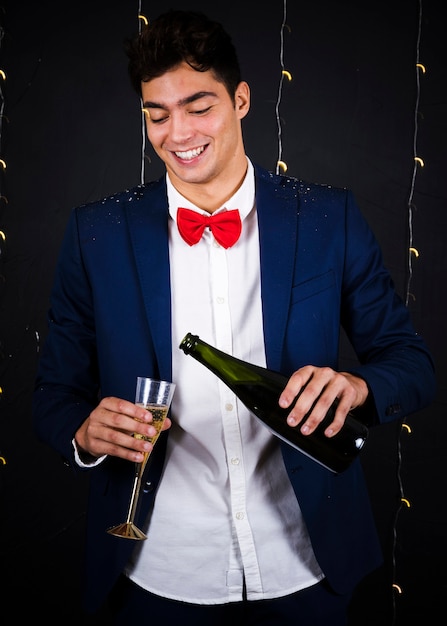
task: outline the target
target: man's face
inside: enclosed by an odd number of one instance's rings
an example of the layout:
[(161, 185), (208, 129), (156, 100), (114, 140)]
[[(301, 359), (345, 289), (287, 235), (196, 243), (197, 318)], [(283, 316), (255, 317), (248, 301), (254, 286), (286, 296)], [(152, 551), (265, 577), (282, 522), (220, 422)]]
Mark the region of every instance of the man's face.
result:
[(173, 183), (181, 193), (188, 196), (187, 190), (192, 186), (201, 186), (221, 184), (225, 187), (234, 179), (244, 174), (246, 169), (246, 158), (242, 139), (241, 120), (249, 111), (249, 89), (247, 83), (241, 82), (235, 94), (234, 104), (223, 83), (217, 81), (211, 71), (199, 72), (184, 63), (160, 77), (142, 84), (142, 97), (146, 118), (148, 138), (155, 151), (165, 164), (169, 175)]

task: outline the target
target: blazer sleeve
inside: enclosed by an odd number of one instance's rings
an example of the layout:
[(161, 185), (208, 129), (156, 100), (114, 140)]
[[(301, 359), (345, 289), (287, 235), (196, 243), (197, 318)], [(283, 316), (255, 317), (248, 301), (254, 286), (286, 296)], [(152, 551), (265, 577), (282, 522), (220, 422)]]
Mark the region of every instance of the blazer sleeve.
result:
[[(380, 248), (372, 231), (356, 205), (352, 193), (347, 191), (345, 230), (345, 255), (341, 299), (341, 323), (357, 354), (359, 364), (348, 370), (363, 378), (368, 384), (376, 409), (375, 415), (380, 423), (402, 418), (423, 408), (431, 402), (435, 393), (435, 379), (433, 359), (423, 339), (415, 330), (408, 310), (396, 290), (389, 272), (384, 265)], [(360, 417), (367, 415), (367, 410), (358, 412)]]
[(35, 390), (33, 397), (33, 423), (37, 436), (56, 450), (75, 468), (79, 467), (75, 461), (72, 440), (76, 431), (98, 402), (99, 384), (99, 377), (97, 369), (96, 346), (92, 295), (87, 276), (84, 270), (80, 248), (76, 216), (76, 210), (70, 216), (62, 244), (56, 269), (48, 315), (48, 334), (39, 361)]

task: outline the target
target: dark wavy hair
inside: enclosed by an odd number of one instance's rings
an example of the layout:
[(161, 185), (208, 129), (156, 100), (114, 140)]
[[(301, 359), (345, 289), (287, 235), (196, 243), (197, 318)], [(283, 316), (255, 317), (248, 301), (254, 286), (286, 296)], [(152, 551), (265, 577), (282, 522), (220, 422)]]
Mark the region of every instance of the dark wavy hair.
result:
[(173, 10), (169, 10), (145, 26), (137, 35), (125, 42), (125, 48), (128, 59), (128, 69), (131, 83), (136, 92), (141, 96), (141, 83), (149, 81), (160, 76), (184, 62), (188, 63), (193, 69), (202, 72), (210, 70), (218, 81), (224, 84), (233, 101), (236, 89), (241, 80), (240, 64), (231, 38), (220, 23), (213, 21), (200, 12)]

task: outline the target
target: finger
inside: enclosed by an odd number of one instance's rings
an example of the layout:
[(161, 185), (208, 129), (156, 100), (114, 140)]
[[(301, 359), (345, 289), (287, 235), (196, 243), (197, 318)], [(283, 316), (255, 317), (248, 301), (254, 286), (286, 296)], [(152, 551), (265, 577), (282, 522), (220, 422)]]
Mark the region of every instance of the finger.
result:
[(314, 402), (309, 410), (299, 428), (303, 434), (309, 434), (315, 431), (322, 422), (326, 420), (324, 434), (329, 437), (336, 435), (342, 428), (347, 415), (351, 408), (352, 404), (352, 400), (355, 394), (354, 390), (343, 382), (339, 376), (335, 376)]
[(312, 433), (326, 417), (333, 401), (332, 396), (322, 392), (319, 397), (315, 398), (309, 395), (310, 401), (304, 401), (299, 407), (296, 405), (288, 417), (287, 421), (290, 426), (299, 426), (302, 434), (307, 435)]
[(150, 454), (153, 448), (153, 443), (147, 438), (142, 436), (134, 437), (133, 434), (115, 429), (107, 429), (105, 432), (105, 439), (96, 439), (93, 444), (99, 455), (111, 455), (136, 462), (142, 462), (145, 455)]
[(152, 418), (150, 412), (145, 409), (145, 408), (134, 403), (120, 398), (111, 397), (107, 397), (102, 399), (99, 406), (112, 413), (126, 415), (126, 416), (146, 422), (151, 421)]
[(165, 419), (162, 427), (162, 431), (168, 430), (172, 425), (170, 418), (166, 417)]
[[(327, 386), (335, 372), (329, 368), (320, 368), (308, 367), (304, 373), (307, 381), (298, 394), (296, 401), (289, 415), (288, 422), (291, 426), (296, 426), (305, 419), (306, 426), (303, 432), (312, 432), (324, 417), (331, 404), (336, 392), (334, 394), (331, 399), (330, 395), (327, 391)], [(301, 373), (300, 369), (297, 374)]]
[(312, 378), (315, 368), (311, 366), (306, 366), (301, 368), (292, 374), (279, 398), (279, 403), (282, 408), (289, 408), (295, 400)]

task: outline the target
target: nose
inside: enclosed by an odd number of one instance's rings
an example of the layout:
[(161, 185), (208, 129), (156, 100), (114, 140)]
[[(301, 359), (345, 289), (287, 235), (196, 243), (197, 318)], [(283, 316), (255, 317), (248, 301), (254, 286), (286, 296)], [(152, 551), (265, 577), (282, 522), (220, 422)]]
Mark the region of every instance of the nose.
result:
[(171, 141), (179, 144), (183, 144), (189, 140), (190, 140), (194, 133), (191, 117), (182, 112), (176, 112), (171, 115), (169, 129), (169, 136)]

